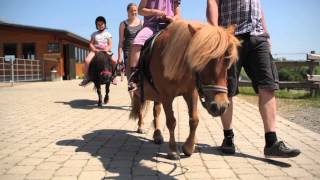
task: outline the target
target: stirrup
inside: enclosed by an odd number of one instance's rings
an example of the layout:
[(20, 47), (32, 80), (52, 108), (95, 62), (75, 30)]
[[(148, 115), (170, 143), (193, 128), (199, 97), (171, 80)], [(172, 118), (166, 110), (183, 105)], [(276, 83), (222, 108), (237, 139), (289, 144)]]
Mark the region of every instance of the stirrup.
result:
[(128, 90), (129, 92), (133, 92), (137, 90), (138, 90), (138, 86), (137, 83), (133, 82), (129, 82), (128, 85)]
[(117, 85), (118, 81), (117, 82), (117, 77), (116, 76), (112, 78), (111, 82), (113, 85)]
[(79, 86), (85, 86), (91, 81), (89, 79), (85, 78), (79, 83)]

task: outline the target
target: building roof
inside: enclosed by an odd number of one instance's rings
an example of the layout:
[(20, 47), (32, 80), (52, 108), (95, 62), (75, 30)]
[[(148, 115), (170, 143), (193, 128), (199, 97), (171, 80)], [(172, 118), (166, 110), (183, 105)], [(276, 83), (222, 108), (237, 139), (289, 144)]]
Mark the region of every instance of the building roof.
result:
[(51, 32), (62, 33), (68, 36), (76, 39), (85, 43), (89, 43), (89, 40), (85, 38), (71, 32), (65, 30), (49, 28), (33, 26), (26, 25), (16, 24), (5, 22), (0, 20), (0, 26), (4, 26), (11, 27), (19, 28), (33, 30), (43, 31), (47, 32)]

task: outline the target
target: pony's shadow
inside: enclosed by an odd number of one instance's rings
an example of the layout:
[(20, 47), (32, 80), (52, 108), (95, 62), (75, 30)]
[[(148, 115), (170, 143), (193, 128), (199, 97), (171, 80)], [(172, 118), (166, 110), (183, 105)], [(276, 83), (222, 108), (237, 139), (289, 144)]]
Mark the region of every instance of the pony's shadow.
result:
[(131, 111), (130, 106), (112, 106), (103, 104), (101, 107), (98, 107), (97, 101), (93, 100), (84, 99), (80, 99), (78, 100), (74, 100), (67, 102), (61, 101), (57, 101), (53, 103), (65, 104), (63, 105), (68, 105), (73, 108), (76, 109), (85, 109), (87, 110), (99, 108), (100, 109), (111, 109), (120, 110)]
[[(123, 130), (106, 129), (104, 130), (99, 130), (83, 135), (83, 139), (71, 139), (58, 141), (56, 144), (62, 146), (76, 146), (76, 152), (85, 152), (98, 159), (102, 164), (105, 170), (111, 173), (112, 177), (106, 176), (102, 179), (131, 179), (135, 176), (139, 177), (158, 176), (162, 179), (175, 180), (174, 175), (170, 174), (179, 166), (175, 163), (163, 162), (172, 165), (172, 171), (167, 174), (162, 173), (151, 167), (146, 167), (143, 163), (154, 162), (162, 162), (157, 158), (161, 157), (164, 152), (160, 152), (159, 144), (158, 146), (151, 141), (143, 137), (135, 136), (135, 132)], [(139, 151), (142, 147), (144, 151)], [(149, 147), (147, 151), (144, 150)]]
[(291, 167), (291, 164), (284, 162), (276, 160), (265, 158), (255, 156), (248, 154), (247, 154), (240, 152), (236, 152), (236, 153), (231, 155), (227, 155), (222, 153), (219, 146), (215, 146), (213, 147), (206, 144), (197, 144), (197, 150), (201, 152), (201, 153), (218, 155), (219, 156), (232, 156), (245, 158), (249, 158), (255, 160), (264, 162), (271, 165), (277, 166), (283, 168), (287, 168)]

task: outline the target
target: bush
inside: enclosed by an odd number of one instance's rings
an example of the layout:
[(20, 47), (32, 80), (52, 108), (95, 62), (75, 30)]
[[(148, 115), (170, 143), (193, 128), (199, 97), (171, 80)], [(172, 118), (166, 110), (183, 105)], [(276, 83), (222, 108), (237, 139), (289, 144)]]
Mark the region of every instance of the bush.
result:
[(306, 79), (306, 74), (309, 73), (307, 67), (295, 68), (289, 68), (283, 67), (278, 70), (279, 78), (280, 81), (302, 81)]
[(317, 66), (315, 69), (315, 74), (320, 75), (320, 66)]

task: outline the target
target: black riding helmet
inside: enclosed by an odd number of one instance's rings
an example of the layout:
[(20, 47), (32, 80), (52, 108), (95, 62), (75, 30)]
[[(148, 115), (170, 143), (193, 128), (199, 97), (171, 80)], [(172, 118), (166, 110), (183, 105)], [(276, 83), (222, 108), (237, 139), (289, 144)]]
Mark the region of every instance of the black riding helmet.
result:
[(106, 19), (102, 16), (98, 16), (95, 21), (96, 28), (98, 29), (97, 24), (97, 22), (101, 21), (102, 22), (105, 24), (106, 27)]

